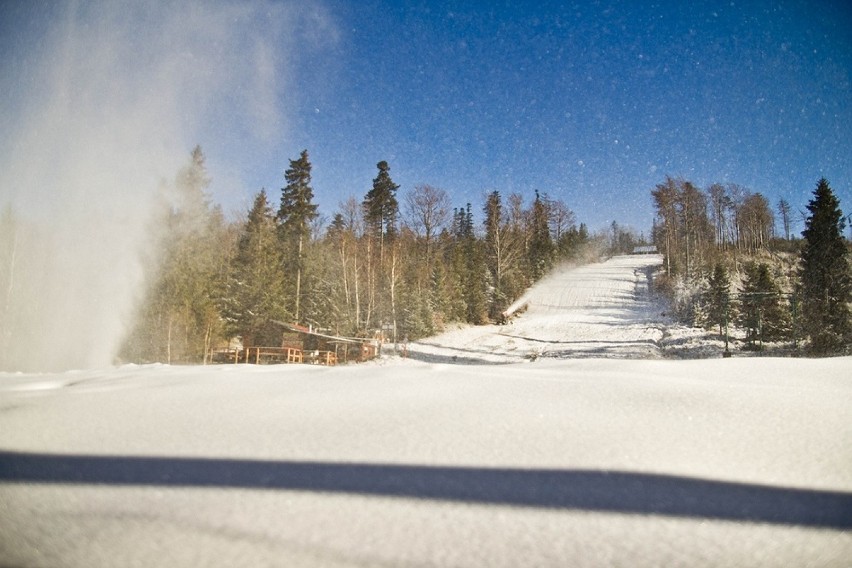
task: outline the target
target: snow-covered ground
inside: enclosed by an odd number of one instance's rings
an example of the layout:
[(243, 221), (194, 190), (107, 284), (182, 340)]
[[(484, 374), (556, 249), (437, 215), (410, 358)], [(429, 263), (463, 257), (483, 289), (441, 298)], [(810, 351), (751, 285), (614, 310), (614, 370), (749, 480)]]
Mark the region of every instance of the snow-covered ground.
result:
[(411, 357), (343, 367), (225, 365), (208, 367), (135, 366), (50, 374), (0, 374), (0, 566), (848, 566), (852, 547), (852, 359), (719, 358), (675, 361), (659, 357), (669, 328), (647, 290), (647, 276), (656, 259), (621, 258), (557, 276), (529, 293), (529, 308), (510, 325), (464, 329), (410, 345)]
[(653, 283), (652, 275), (662, 262), (660, 255), (615, 257), (606, 262), (561, 270), (540, 282), (512, 306), (509, 310), (521, 309), (521, 316), (502, 326), (482, 326), (459, 329), (410, 345), (411, 357), (423, 360), (467, 363), (514, 362), (535, 359), (541, 356), (562, 358), (567, 357), (648, 358), (659, 357), (665, 330), (673, 325), (666, 320), (659, 297), (652, 293)]

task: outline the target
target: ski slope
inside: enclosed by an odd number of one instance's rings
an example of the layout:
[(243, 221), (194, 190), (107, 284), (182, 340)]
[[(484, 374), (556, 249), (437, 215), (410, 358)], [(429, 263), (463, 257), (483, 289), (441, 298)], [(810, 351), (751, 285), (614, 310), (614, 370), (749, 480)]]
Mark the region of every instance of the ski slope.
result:
[(554, 277), (530, 292), (528, 309), (509, 326), (460, 330), (411, 346), (412, 357), (342, 367), (225, 365), (205, 367), (133, 366), (43, 374), (0, 374), (0, 566), (782, 566), (847, 566), (852, 554), (852, 359), (745, 358), (678, 361), (659, 358), (653, 343), (664, 329), (647, 287), (646, 259), (617, 259)]
[(593, 357), (622, 358), (654, 358), (660, 356), (660, 343), (667, 323), (657, 297), (652, 293), (653, 273), (662, 264), (662, 257), (657, 255), (615, 257), (606, 262), (577, 267), (565, 267), (540, 282), (509, 308), (510, 312), (522, 311), (508, 325), (471, 327), (457, 330), (409, 345), (411, 357), (423, 360), (467, 363), (498, 362), (516, 362), (541, 356), (561, 358)]

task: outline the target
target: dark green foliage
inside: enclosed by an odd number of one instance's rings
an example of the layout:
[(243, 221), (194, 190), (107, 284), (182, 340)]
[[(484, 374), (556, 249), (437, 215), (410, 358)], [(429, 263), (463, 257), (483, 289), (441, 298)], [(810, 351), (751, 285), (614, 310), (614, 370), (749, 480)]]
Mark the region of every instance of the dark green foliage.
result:
[(616, 255), (631, 254), (635, 247), (643, 244), (633, 231), (628, 227), (620, 226), (616, 221), (612, 221), (610, 228), (610, 253)]
[(746, 341), (753, 346), (758, 342), (781, 340), (789, 335), (790, 325), (789, 313), (778, 286), (773, 279), (768, 266), (764, 263), (748, 266), (740, 297), (740, 325), (746, 329)]
[(399, 332), (400, 338), (406, 337), (412, 340), (428, 336), (435, 332), (433, 321), (433, 309), (429, 301), (428, 294), (411, 286), (404, 286), (400, 294), (401, 314), (401, 319), (399, 323)]
[(573, 226), (563, 233), (555, 245), (558, 257), (562, 259), (571, 260), (577, 259), (584, 247), (589, 241), (587, 226), (582, 222), (578, 228)]
[(487, 270), (484, 257), (482, 243), (475, 237), (471, 205), (467, 204), (465, 209), (460, 208), (455, 210), (453, 223), (454, 239), (451, 250), (450, 259), (454, 279), (464, 310), (461, 320), (474, 324), (486, 323), (488, 310), (487, 303), (486, 282)]
[(230, 335), (242, 337), (245, 346), (262, 345), (277, 345), (280, 341), (280, 329), (271, 324), (271, 320), (288, 320), (289, 316), (284, 305), (284, 283), (281, 250), (276, 220), (269, 205), (265, 191), (261, 190), (255, 199), (239, 238), (237, 252), (232, 263), (228, 287), (228, 293), (223, 306), (223, 312)]
[(530, 241), (528, 253), (529, 263), (533, 280), (538, 280), (552, 268), (554, 259), (554, 247), (550, 232), (548, 214), (545, 201), (536, 190), (531, 215)]
[(179, 172), (175, 182), (172, 202), (163, 213), (162, 221), (165, 227), (162, 236), (159, 269), (144, 305), (137, 316), (137, 322), (122, 350), (122, 357), (135, 361), (204, 362), (208, 360), (213, 345), (223, 334), (219, 308), (225, 289), (227, 269), (230, 253), (224, 221), (218, 208), (211, 207), (207, 201), (206, 190), (210, 182), (206, 172), (204, 155), (199, 146), (192, 151), (190, 163)]
[(376, 165), (379, 171), (377, 176), (373, 181), (372, 187), (366, 195), (363, 203), (365, 223), (369, 234), (378, 239), (389, 240), (393, 238), (396, 232), (396, 223), (398, 216), (398, 203), (396, 195), (399, 186), (393, 182), (389, 174), (390, 168), (386, 161), (381, 161)]
[(852, 299), (852, 282), (848, 261), (848, 251), (842, 235), (845, 223), (838, 201), (826, 179), (821, 178), (807, 207), (810, 214), (806, 221), (806, 227), (803, 233), (804, 243), (801, 255), (801, 281), (803, 329), (810, 338), (810, 349), (814, 354), (825, 355), (842, 352), (849, 349), (851, 331), (849, 303)]
[(296, 243), (300, 240), (305, 241), (310, 233), (310, 224), (317, 216), (317, 205), (313, 203), (313, 190), (311, 186), (311, 164), (309, 160), (307, 150), (303, 150), (298, 159), (290, 161), (290, 168), (285, 171), (285, 177), (286, 185), (282, 190), (280, 207), (277, 216), (280, 223), (280, 230), (283, 240), (287, 243)]
[(304, 292), (303, 279), (305, 277), (304, 250), (310, 237), (310, 224), (317, 216), (317, 205), (313, 204), (313, 191), (311, 185), (311, 166), (308, 156), (307, 150), (303, 150), (299, 159), (290, 161), (290, 168), (285, 171), (286, 186), (282, 190), (281, 203), (277, 217), (280, 223), (279, 230), (283, 247), (283, 258), (286, 268), (287, 284), (286, 293), (291, 299), (293, 319), (298, 322), (301, 317), (300, 309), (302, 296)]
[(729, 319), (732, 311), (729, 274), (723, 264), (717, 263), (714, 267), (713, 272), (708, 280), (708, 288), (705, 296), (706, 308), (705, 306), (706, 319), (706, 323), (713, 326), (718, 325), (720, 336), (724, 335), (725, 326), (729, 323)]
[(502, 312), (532, 283), (550, 270), (556, 259), (573, 256), (589, 238), (586, 226), (575, 227), (573, 214), (563, 202), (549, 200), (538, 194), (529, 209), (524, 207), (521, 194), (511, 194), (505, 205), (495, 190), (485, 205), (484, 235), (477, 235), (471, 203), (447, 216), (447, 194), (430, 186), (418, 186), (407, 199), (409, 224), (399, 222), (396, 194), (398, 187), (390, 178), (387, 161), (377, 164), (379, 172), (362, 203), (354, 198), (343, 204), (322, 235), (313, 234), (319, 209), (313, 202), (310, 161), (306, 150), (289, 163), (278, 209), (274, 211), (264, 190), (258, 193), (244, 221), (226, 225), (219, 209), (209, 206), (205, 192), (208, 181), (200, 148), (195, 148), (190, 165), (177, 176), (175, 199), (163, 208), (163, 223), (167, 228), (161, 265), (124, 356), (134, 361), (207, 361), (214, 347), (224, 347), (225, 340), (240, 336), (245, 346), (279, 346), (282, 332), (278, 321), (307, 324), (339, 334), (369, 336), (380, 328), (397, 338), (416, 339), (442, 330), (446, 322), (481, 324), (502, 319)]
[(367, 277), (366, 282), (367, 305), (365, 321), (367, 327), (392, 325), (396, 330), (397, 320), (396, 294), (399, 281), (399, 251), (394, 244), (397, 234), (398, 204), (396, 193), (399, 186), (392, 181), (389, 174), (390, 167), (385, 160), (376, 164), (379, 172), (362, 203), (362, 210), (365, 228)]

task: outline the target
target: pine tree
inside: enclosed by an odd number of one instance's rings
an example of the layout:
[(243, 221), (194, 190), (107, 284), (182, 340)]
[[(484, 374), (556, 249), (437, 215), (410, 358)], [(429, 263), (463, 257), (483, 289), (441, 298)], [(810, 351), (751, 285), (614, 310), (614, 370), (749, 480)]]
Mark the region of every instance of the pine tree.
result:
[(807, 207), (810, 212), (803, 235), (805, 241), (801, 254), (800, 276), (801, 280), (803, 328), (811, 340), (810, 348), (813, 353), (823, 355), (841, 352), (849, 349), (851, 329), (849, 304), (852, 300), (852, 282), (848, 261), (848, 252), (843, 237), (845, 221), (837, 199), (825, 178), (821, 178)]
[(310, 224), (317, 216), (317, 205), (313, 203), (313, 191), (311, 187), (311, 166), (307, 150), (303, 150), (298, 160), (291, 160), (289, 169), (285, 171), (286, 186), (282, 188), (281, 203), (278, 213), (281, 239), (285, 249), (285, 262), (294, 279), (292, 286), (294, 319), (299, 322), (301, 298), (303, 294), (302, 285), (304, 266), (304, 250), (310, 235)]

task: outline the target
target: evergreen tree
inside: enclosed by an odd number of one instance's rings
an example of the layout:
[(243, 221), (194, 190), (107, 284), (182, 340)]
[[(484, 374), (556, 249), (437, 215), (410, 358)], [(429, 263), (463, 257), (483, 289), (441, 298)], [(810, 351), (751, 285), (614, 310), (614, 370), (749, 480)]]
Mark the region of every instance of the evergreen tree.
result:
[(852, 282), (848, 261), (848, 252), (843, 237), (845, 221), (837, 199), (825, 178), (821, 178), (807, 207), (810, 212), (803, 235), (805, 243), (801, 253), (800, 275), (801, 281), (803, 328), (811, 340), (810, 347), (813, 353), (821, 355), (848, 351), (851, 329), (849, 304), (852, 300)]
[(310, 235), (310, 224), (317, 216), (317, 205), (313, 203), (313, 191), (311, 187), (311, 166), (307, 150), (303, 150), (298, 159), (290, 161), (290, 168), (285, 171), (286, 186), (282, 188), (281, 203), (278, 213), (281, 239), (285, 249), (285, 261), (289, 273), (293, 275), (293, 282), (291, 288), (293, 296), (293, 317), (298, 322), (300, 318), (300, 305), (303, 292), (302, 285), (304, 266), (304, 250)]
[(396, 223), (398, 216), (398, 202), (395, 196), (399, 186), (393, 182), (389, 174), (390, 168), (386, 161), (381, 161), (376, 165), (379, 171), (377, 176), (373, 181), (372, 187), (366, 195), (363, 204), (367, 231), (382, 242), (393, 238), (396, 231)]
[(368, 327), (377, 323), (395, 325), (395, 290), (397, 282), (397, 258), (395, 249), (387, 253), (396, 235), (396, 224), (398, 216), (398, 202), (396, 198), (397, 185), (391, 179), (389, 173), (390, 168), (386, 161), (382, 161), (377, 164), (379, 172), (362, 203), (364, 218), (367, 251), (366, 256), (366, 286), (367, 306), (365, 314)]
[(471, 205), (467, 203), (467, 207), (454, 210), (453, 223), (453, 242), (449, 259), (454, 287), (453, 296), (459, 300), (452, 315), (452, 319), (458, 319), (474, 324), (484, 323), (487, 318), (486, 286), (487, 278), (487, 270), (481, 244), (475, 236)]
[(130, 360), (176, 362), (208, 362), (213, 342), (222, 334), (219, 304), (224, 292), (226, 268), (230, 254), (225, 225), (221, 211), (207, 202), (206, 190), (210, 183), (202, 150), (197, 145), (192, 152), (189, 164), (180, 170), (173, 187), (172, 200), (164, 214), (165, 232), (161, 243), (163, 249), (158, 273), (137, 319), (137, 324), (122, 350), (122, 355)]
[(232, 263), (228, 285), (228, 293), (223, 304), (223, 312), (230, 334), (241, 337), (245, 346), (264, 345), (277, 345), (280, 341), (281, 329), (272, 324), (272, 320), (287, 320), (288, 316), (284, 305), (283, 274), (281, 251), (276, 220), (268, 201), (265, 190), (261, 190), (255, 199), (239, 238), (236, 255)]
[(532, 278), (537, 281), (552, 268), (554, 248), (549, 226), (549, 217), (545, 201), (536, 189), (531, 215), (531, 232), (528, 256), (531, 269)]
[(748, 266), (741, 296), (741, 311), (740, 322), (747, 332), (746, 339), (753, 347), (756, 341), (775, 340), (783, 339), (789, 328), (789, 317), (781, 302), (780, 290), (770, 274), (769, 267), (764, 263)]
[(708, 290), (706, 295), (707, 309), (707, 323), (710, 325), (718, 325), (720, 336), (724, 336), (724, 329), (729, 320), (731, 312), (730, 282), (727, 271), (723, 264), (717, 263), (714, 267), (713, 272), (708, 281)]

